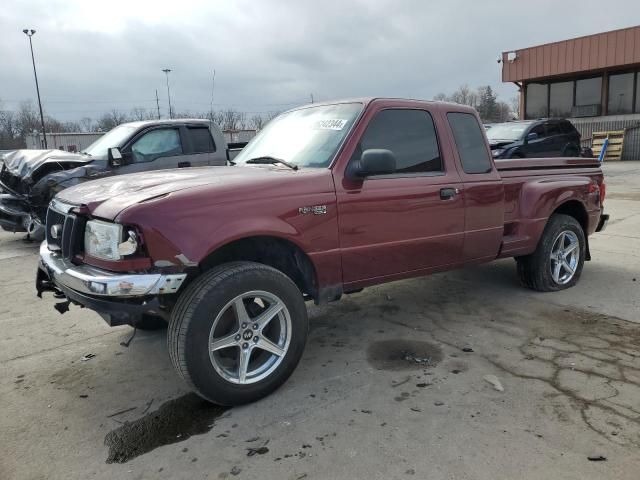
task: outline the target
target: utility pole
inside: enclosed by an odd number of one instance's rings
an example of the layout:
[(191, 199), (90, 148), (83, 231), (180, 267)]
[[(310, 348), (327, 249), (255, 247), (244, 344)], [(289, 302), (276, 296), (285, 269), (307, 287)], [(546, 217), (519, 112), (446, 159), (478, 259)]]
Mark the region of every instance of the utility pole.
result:
[(169, 118), (173, 118), (173, 114), (172, 110), (170, 94), (169, 79), (168, 75), (171, 70), (171, 69), (166, 68), (162, 70), (166, 75), (167, 93), (168, 97), (169, 111)]
[(214, 98), (215, 78), (215, 69), (213, 70), (212, 83), (211, 97), (210, 108), (210, 119), (213, 123), (213, 102)]
[(36, 69), (33, 49), (32, 42), (32, 36), (37, 32), (33, 29), (23, 29), (23, 33), (29, 37), (29, 40), (33, 66), (37, 95), (38, 102), (41, 122), (42, 131), (44, 142), (44, 146), (47, 150), (47, 142), (43, 112), (42, 108), (37, 75)]
[(310, 95), (311, 100), (311, 104), (315, 103), (314, 102), (314, 97), (312, 92)]
[(158, 119), (160, 119), (160, 112), (159, 101), (157, 88), (155, 91), (157, 107), (157, 111)]

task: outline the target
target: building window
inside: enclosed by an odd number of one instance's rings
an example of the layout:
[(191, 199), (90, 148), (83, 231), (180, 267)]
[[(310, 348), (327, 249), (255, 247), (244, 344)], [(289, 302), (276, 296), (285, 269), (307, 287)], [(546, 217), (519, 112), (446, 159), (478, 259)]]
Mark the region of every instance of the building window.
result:
[(575, 100), (575, 105), (580, 106), (601, 104), (602, 82), (602, 77), (596, 77), (594, 78), (582, 79), (576, 81)]
[(571, 114), (573, 103), (573, 95), (574, 81), (569, 81), (567, 82), (562, 82), (552, 83), (550, 86), (550, 96), (549, 107), (550, 111), (549, 116), (554, 117), (569, 117)]
[(548, 101), (548, 85), (539, 83), (530, 83), (526, 85), (526, 96), (525, 103), (526, 107), (525, 118), (529, 119), (545, 117), (547, 116)]
[(634, 73), (624, 73), (622, 74), (610, 75), (609, 80), (608, 108), (607, 112), (609, 115), (633, 113)]

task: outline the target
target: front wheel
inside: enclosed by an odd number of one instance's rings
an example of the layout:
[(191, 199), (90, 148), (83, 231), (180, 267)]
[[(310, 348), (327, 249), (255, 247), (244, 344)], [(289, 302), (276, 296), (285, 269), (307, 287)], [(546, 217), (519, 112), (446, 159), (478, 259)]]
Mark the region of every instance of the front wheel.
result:
[(235, 262), (218, 266), (194, 280), (182, 294), (173, 310), (169, 326), (168, 345), (172, 362), (177, 371), (200, 396), (216, 404), (232, 406), (255, 401), (269, 394), (285, 382), (294, 370), (302, 356), (308, 332), (308, 318), (302, 294), (293, 281), (281, 272), (266, 265), (249, 262)]
[(523, 285), (532, 289), (545, 292), (562, 290), (571, 287), (577, 283), (581, 274), (585, 258), (586, 246), (586, 238), (581, 225), (575, 218), (562, 214), (553, 214), (545, 228), (542, 236), (534, 253), (525, 257), (517, 257), (517, 268), (519, 277)]

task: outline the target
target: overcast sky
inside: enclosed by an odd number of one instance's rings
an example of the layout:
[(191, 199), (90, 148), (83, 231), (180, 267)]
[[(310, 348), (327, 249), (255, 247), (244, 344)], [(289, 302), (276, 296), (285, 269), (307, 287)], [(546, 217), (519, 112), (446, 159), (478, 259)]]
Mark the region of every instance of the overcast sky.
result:
[(183, 0), (170, 2), (141, 0), (4, 0), (0, 9), (0, 100), (3, 108), (14, 108), (21, 100), (36, 99), (28, 41), (21, 29), (36, 28), (33, 39), (42, 98), (46, 112), (64, 120), (95, 117), (107, 109), (155, 108), (155, 90), (159, 92), (161, 112), (166, 115), (167, 95), (163, 68), (170, 67), (171, 97), (176, 111), (207, 112), (211, 101), (212, 73), (215, 68), (214, 110), (230, 106), (249, 113), (281, 110), (309, 101), (311, 93), (318, 100), (358, 96), (394, 96), (429, 99), (439, 92), (451, 93), (459, 84), (494, 86), (504, 101), (516, 94), (515, 86), (501, 83), (498, 60), (500, 52), (633, 25), (640, 20), (640, 0), (587, 1), (549, 0), (524, 1), (400, 0), (247, 1)]

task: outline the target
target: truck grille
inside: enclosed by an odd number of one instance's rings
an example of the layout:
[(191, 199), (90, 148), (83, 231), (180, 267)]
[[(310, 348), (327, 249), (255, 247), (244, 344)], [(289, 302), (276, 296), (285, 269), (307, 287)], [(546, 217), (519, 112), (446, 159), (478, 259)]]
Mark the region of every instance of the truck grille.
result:
[(57, 251), (61, 252), (63, 257), (70, 260), (78, 253), (82, 251), (85, 223), (85, 219), (69, 211), (65, 207), (66, 213), (56, 209), (54, 200), (48, 209), (46, 220), (46, 238), (49, 249), (53, 251)]

